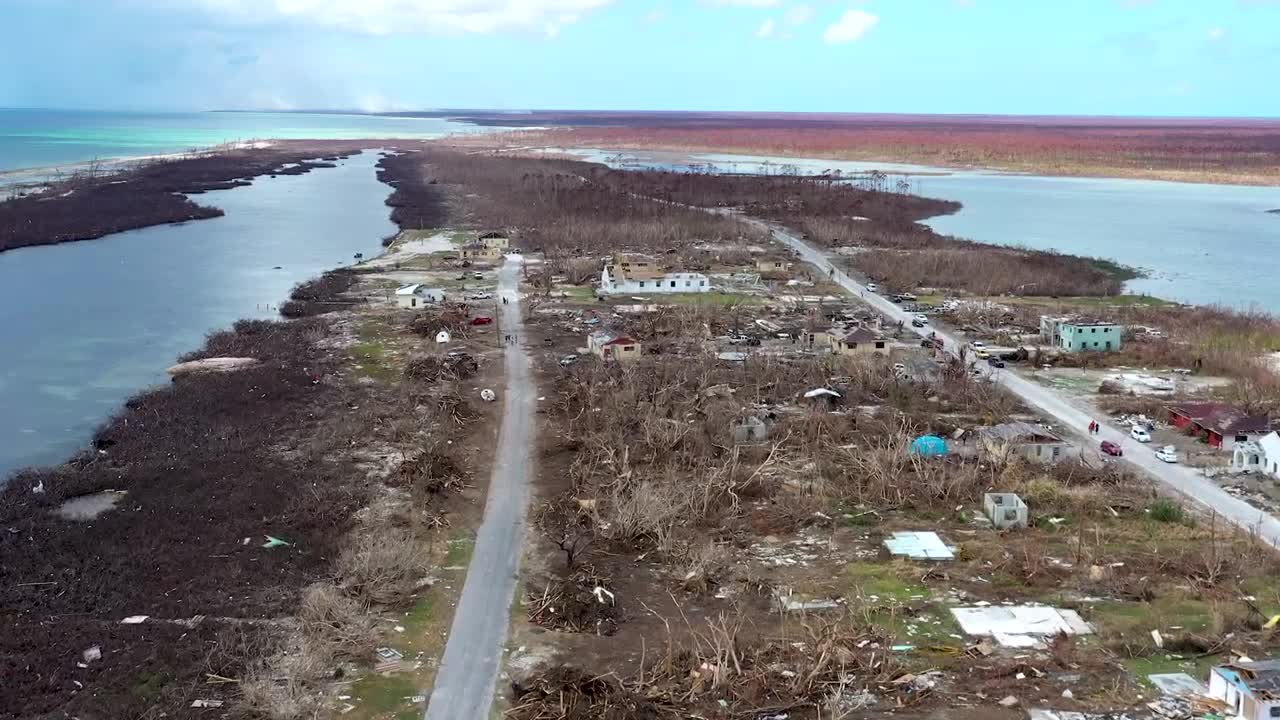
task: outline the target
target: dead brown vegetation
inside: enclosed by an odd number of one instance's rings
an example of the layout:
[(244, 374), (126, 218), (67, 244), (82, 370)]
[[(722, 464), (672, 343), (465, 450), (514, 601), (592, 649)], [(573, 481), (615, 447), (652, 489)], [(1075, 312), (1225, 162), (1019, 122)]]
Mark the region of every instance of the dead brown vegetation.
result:
[(693, 641), (685, 647), (668, 640), (665, 650), (644, 661), (635, 677), (596, 676), (578, 668), (556, 668), (515, 685), (512, 706), (505, 716), (513, 720), (592, 720), (603, 717), (648, 720), (681, 718), (708, 713), (729, 716), (818, 712), (823, 716), (838, 717), (845, 715), (862, 689), (892, 687), (898, 705), (911, 705), (925, 693), (910, 682), (890, 683), (907, 673), (888, 649), (888, 639), (877, 631), (845, 622), (806, 622), (795, 628), (791, 636), (769, 640), (748, 637), (740, 621), (723, 616), (691, 630)]
[(265, 175), (295, 175), (334, 165), (316, 160), (322, 156), (349, 155), (360, 152), (361, 142), (337, 141), (281, 141), (268, 148), (239, 149), (226, 147), (173, 158), (152, 159), (130, 167), (121, 167), (119, 172), (103, 172), (96, 169), (56, 179), (44, 191), (0, 201), (0, 252), (14, 248), (91, 239), (122, 231), (163, 224), (222, 216), (223, 210), (199, 205), (185, 195), (248, 185), (254, 177)]

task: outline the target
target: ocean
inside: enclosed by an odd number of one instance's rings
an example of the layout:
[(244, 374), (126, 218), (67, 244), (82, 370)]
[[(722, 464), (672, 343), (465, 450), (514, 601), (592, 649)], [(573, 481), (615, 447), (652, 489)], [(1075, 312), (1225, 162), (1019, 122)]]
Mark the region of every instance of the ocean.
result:
[(495, 130), (434, 118), (407, 118), (360, 115), (253, 112), (117, 112), (17, 109), (0, 109), (0, 185), (7, 174), (11, 182), (43, 179), (15, 170), (46, 169), (99, 160), (114, 160), (180, 152), (231, 142), (269, 139), (435, 138), (455, 133), (483, 132)]

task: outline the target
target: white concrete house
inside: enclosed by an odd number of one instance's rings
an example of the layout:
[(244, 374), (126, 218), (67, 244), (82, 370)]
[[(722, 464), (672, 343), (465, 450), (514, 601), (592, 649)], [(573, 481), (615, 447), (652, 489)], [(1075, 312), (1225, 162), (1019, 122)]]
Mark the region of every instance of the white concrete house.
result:
[(446, 298), (444, 291), (438, 288), (429, 288), (420, 284), (410, 284), (398, 288), (395, 292), (395, 298), (398, 306), (404, 308), (414, 308), (430, 304), (444, 302)]
[(1262, 453), (1260, 471), (1280, 481), (1280, 434), (1274, 431), (1259, 439), (1257, 443)]
[(639, 255), (622, 254), (606, 262), (601, 273), (600, 292), (606, 294), (687, 293), (708, 292), (712, 285), (706, 275), (694, 272), (665, 271), (660, 269), (652, 259)]

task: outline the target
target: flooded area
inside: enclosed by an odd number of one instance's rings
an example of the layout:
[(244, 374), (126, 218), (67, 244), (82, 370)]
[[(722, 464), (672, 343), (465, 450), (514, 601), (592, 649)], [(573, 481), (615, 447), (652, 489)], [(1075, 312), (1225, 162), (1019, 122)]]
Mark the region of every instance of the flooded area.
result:
[(302, 175), (257, 178), (250, 187), (201, 194), (197, 200), (226, 210), (224, 217), (121, 233), (97, 240), (21, 249), (0, 254), (0, 324), (6, 331), (5, 361), (0, 366), (0, 483), (12, 471), (25, 466), (59, 462), (86, 443), (93, 429), (143, 387), (168, 381), (165, 371), (179, 355), (199, 348), (205, 335), (243, 318), (274, 318), (293, 284), (350, 261), (357, 252), (371, 257), (381, 251), (380, 240), (396, 232), (384, 202), (390, 189), (375, 178), (376, 153), (367, 152), (341, 162), (339, 166)]

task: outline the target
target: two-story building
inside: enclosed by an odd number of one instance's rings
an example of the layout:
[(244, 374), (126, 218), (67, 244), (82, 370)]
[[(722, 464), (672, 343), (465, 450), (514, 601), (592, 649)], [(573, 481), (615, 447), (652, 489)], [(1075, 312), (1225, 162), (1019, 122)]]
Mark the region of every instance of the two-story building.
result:
[(501, 250), (505, 250), (509, 248), (510, 244), (510, 240), (504, 233), (496, 232), (488, 232), (479, 236), (477, 243), (486, 247)]
[(706, 275), (694, 272), (669, 271), (661, 269), (653, 259), (646, 256), (634, 254), (620, 254), (606, 262), (601, 274), (600, 292), (606, 294), (685, 293), (701, 293), (711, 290), (711, 284)]
[(464, 245), (460, 248), (460, 255), (463, 260), (480, 261), (486, 261), (491, 262), (502, 258), (503, 254), (503, 247), (491, 246), (477, 242)]
[(1041, 316), (1041, 335), (1045, 342), (1066, 352), (1103, 352), (1120, 350), (1122, 343), (1122, 326), (1115, 323), (1067, 317)]

